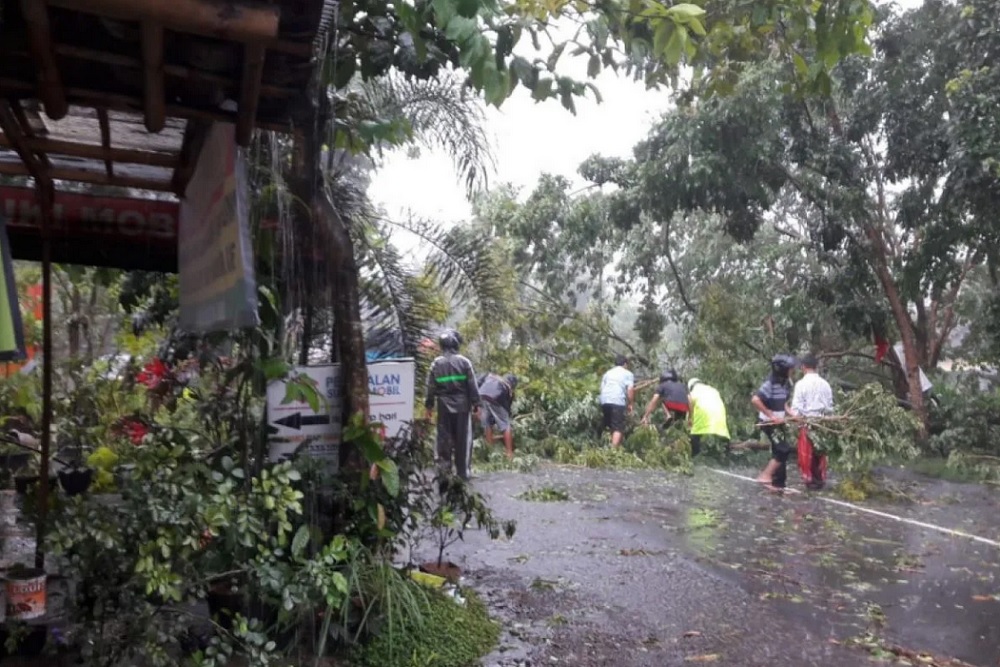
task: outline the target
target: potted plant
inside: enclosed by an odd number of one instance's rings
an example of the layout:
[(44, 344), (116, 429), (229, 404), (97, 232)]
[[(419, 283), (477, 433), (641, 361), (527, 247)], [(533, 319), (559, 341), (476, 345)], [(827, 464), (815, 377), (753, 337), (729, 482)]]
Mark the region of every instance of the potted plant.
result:
[[(33, 455), (27, 463), (15, 472), (14, 476), (15, 488), (18, 494), (23, 495), (27, 493), (40, 479), (39, 465), (39, 456)], [(50, 471), (49, 477), (52, 486), (58, 481), (56, 475)]]
[(437, 560), (423, 563), (419, 569), (426, 573), (442, 577), (456, 584), (462, 574), (459, 566), (449, 561), (444, 561), (444, 553), (447, 547), (464, 538), (464, 530), (474, 521), (477, 527), (487, 529), (491, 539), (497, 539), (502, 534), (509, 538), (513, 536), (516, 526), (514, 521), (502, 521), (495, 518), (482, 495), (472, 490), (468, 483), (449, 472), (441, 471), (435, 481), (440, 491), (439, 501), (433, 509), (430, 519), (430, 529), (437, 545)]

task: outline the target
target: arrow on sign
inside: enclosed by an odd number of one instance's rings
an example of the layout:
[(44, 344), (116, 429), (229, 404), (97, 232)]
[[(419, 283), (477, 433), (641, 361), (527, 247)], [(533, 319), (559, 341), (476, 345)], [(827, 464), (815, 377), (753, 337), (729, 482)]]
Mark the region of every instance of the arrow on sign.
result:
[(301, 428), (307, 426), (326, 425), (331, 423), (331, 419), (329, 415), (304, 415), (297, 413), (284, 417), (273, 422), (274, 424), (287, 427), (296, 430), (301, 430)]

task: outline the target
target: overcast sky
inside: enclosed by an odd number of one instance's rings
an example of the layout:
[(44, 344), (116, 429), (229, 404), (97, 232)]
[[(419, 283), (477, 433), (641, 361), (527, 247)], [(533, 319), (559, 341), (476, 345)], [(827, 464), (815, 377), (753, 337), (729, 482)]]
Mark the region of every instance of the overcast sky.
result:
[[(629, 156), (633, 147), (646, 133), (652, 122), (670, 106), (670, 93), (666, 89), (647, 91), (643, 85), (605, 71), (594, 81), (604, 97), (600, 105), (591, 98), (578, 99), (576, 116), (563, 108), (555, 98), (537, 104), (525, 88), (519, 87), (499, 110), (491, 107), (487, 110), (487, 132), (493, 142), (496, 171), (490, 178), (490, 186), (508, 181), (529, 191), (542, 173), (560, 174), (579, 182), (576, 169), (585, 158), (594, 153), (616, 156)], [(405, 151), (397, 151), (388, 156), (373, 179), (369, 193), (375, 202), (383, 206), (390, 217), (404, 217), (409, 210), (421, 217), (443, 222), (456, 222), (469, 218), (470, 208), (449, 157), (441, 151), (424, 151), (416, 158), (409, 158)], [(566, 63), (568, 75), (584, 80), (586, 60), (581, 58)], [(916, 7), (920, 0), (897, 0), (903, 7)]]

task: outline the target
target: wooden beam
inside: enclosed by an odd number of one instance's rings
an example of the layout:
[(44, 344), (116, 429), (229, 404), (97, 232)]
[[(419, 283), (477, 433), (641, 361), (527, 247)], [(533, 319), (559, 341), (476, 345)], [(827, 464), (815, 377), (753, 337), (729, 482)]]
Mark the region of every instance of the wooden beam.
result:
[(189, 120), (186, 127), (178, 163), (172, 179), (173, 191), (182, 199), (185, 195), (187, 185), (194, 172), (201, 150), (211, 125), (205, 121)]
[(166, 117), (165, 106), (164, 49), (164, 31), (161, 25), (144, 20), (141, 25), (142, 39), (142, 56), (144, 71), (145, 124), (148, 131), (156, 134), (164, 129)]
[(96, 109), (97, 113), (101, 132), (101, 141), (106, 171), (108, 178), (114, 177), (114, 162), (111, 151), (111, 134), (109, 117), (106, 109)]
[(24, 133), (26, 145), (37, 154), (39, 160), (46, 169), (50, 168), (51, 164), (47, 155), (43, 152), (32, 146), (33, 141), (36, 136), (33, 126), (22, 104), (17, 103), (12, 105), (15, 116), (20, 126)]
[(126, 21), (153, 22), (171, 30), (231, 41), (263, 43), (277, 38), (279, 25), (279, 10), (276, 6), (228, 0), (105, 0), (50, 0), (51, 5), (77, 11)]
[[(106, 147), (93, 144), (83, 144), (40, 137), (25, 137), (24, 144), (35, 153), (49, 153), (98, 160), (172, 168), (178, 164), (178, 155), (171, 153), (159, 151), (146, 151)], [(13, 148), (10, 142), (4, 134), (0, 134), (0, 147)]]
[[(71, 103), (83, 106), (104, 107), (111, 111), (119, 111), (136, 114), (144, 106), (140, 98), (128, 95), (72, 87), (66, 89), (67, 98)], [(237, 114), (221, 109), (211, 109), (172, 104), (166, 104), (166, 114), (168, 118), (194, 119), (235, 123)], [(32, 91), (32, 86), (16, 79), (0, 76), (0, 96), (18, 92)], [(271, 121), (257, 121), (257, 127), (282, 133), (287, 133), (292, 129), (290, 123), (279, 123)]]
[(21, 165), (14, 164), (11, 166), (23, 168), (22, 175), (29, 175), (35, 179), (38, 188), (51, 187), (51, 178), (45, 167), (25, 143), (26, 137), (16, 116), (11, 102), (7, 100), (0, 100), (0, 127), (12, 147), (21, 159)]
[[(53, 168), (46, 172), (50, 179), (118, 187), (142, 189), (165, 192), (175, 192), (171, 182), (123, 176), (117, 175), (109, 178), (104, 172), (97, 172), (80, 169), (60, 168)], [(22, 164), (10, 162), (0, 162), (0, 175), (30, 176), (34, 175)]]
[(47, 8), (44, 0), (20, 0), (20, 5), (26, 24), (31, 55), (36, 66), (38, 95), (44, 105), (46, 114), (55, 121), (64, 117), (69, 110), (64, 89), (56, 63)]
[(244, 48), (244, 57), (240, 95), (235, 134), (237, 144), (244, 147), (249, 145), (255, 124), (265, 58), (265, 50), (261, 45), (247, 44)]
[[(133, 69), (141, 69), (143, 65), (140, 59), (126, 55), (70, 45), (56, 44), (55, 49), (58, 56), (103, 63), (117, 67)], [(205, 83), (217, 85), (228, 93), (235, 95), (237, 86), (233, 79), (200, 69), (165, 62), (163, 67), (165, 75), (170, 78), (199, 83)], [(262, 83), (260, 87), (260, 95), (264, 97), (285, 98), (297, 95), (298, 91), (290, 87)]]

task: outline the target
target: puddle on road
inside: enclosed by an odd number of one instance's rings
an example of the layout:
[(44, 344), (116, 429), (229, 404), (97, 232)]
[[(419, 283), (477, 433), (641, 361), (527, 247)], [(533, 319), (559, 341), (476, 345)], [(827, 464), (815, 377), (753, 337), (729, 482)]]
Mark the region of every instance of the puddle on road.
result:
[[(680, 533), (687, 547), (704, 562), (823, 636), (845, 639), (869, 631), (879, 632), (905, 647), (953, 657), (978, 665), (996, 665), (1000, 650), (1000, 550), (968, 540), (880, 518), (848, 511), (800, 494), (772, 495), (748, 483), (714, 477), (712, 472), (700, 471), (687, 496), (686, 529)], [(964, 507), (966, 515), (993, 511), (985, 507)]]

